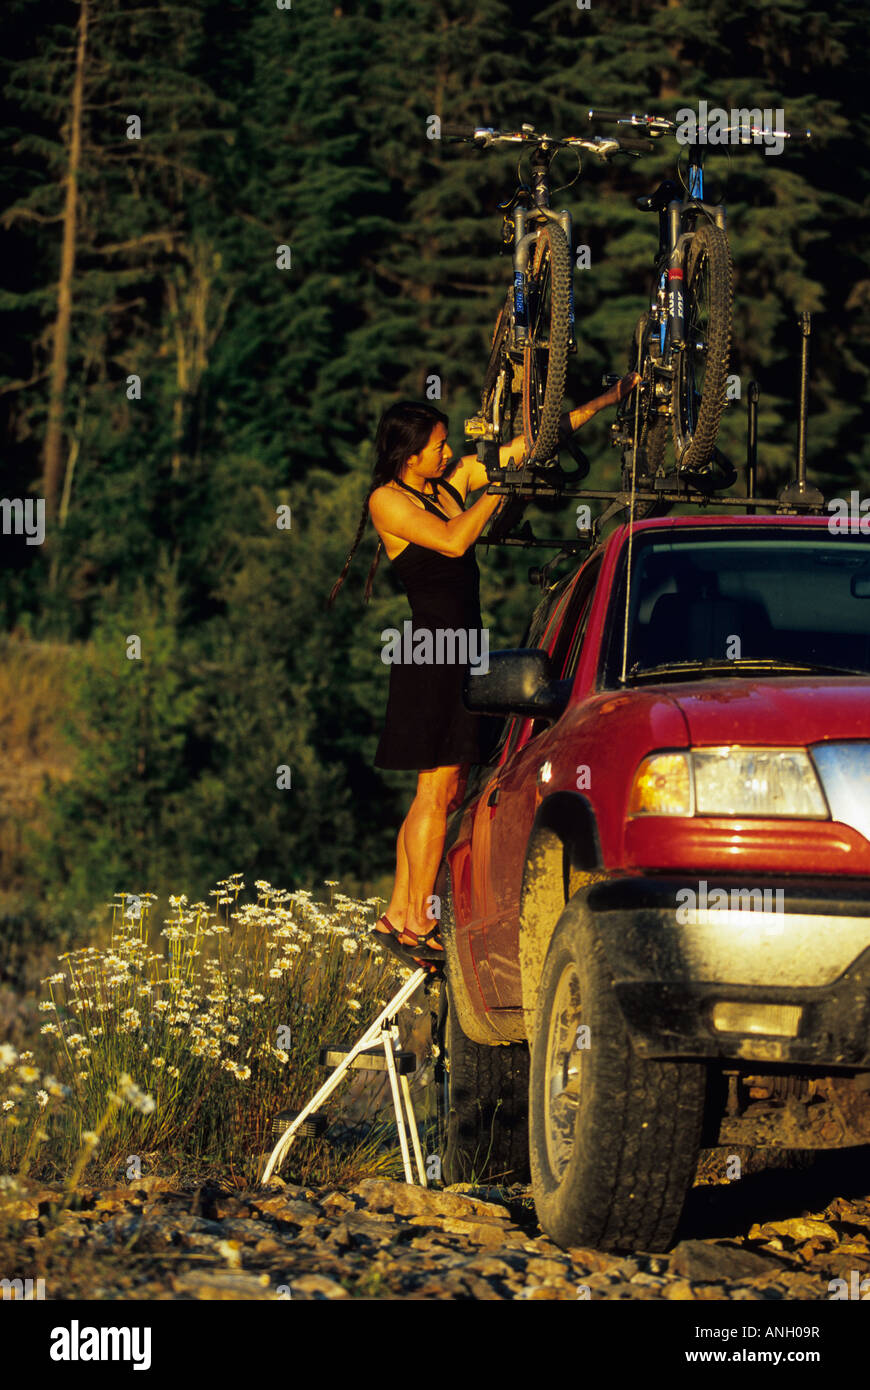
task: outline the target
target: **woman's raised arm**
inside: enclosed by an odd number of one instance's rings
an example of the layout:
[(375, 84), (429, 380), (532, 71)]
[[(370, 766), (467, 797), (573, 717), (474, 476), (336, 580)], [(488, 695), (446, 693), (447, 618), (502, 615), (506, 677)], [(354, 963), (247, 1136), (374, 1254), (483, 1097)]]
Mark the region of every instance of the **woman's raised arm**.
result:
[(504, 495), (485, 493), (471, 506), (460, 514), (444, 521), (418, 506), (389, 487), (383, 486), (372, 492), (369, 504), (371, 518), (379, 534), (385, 532), (450, 557), (462, 556), (478, 538), (491, 516), (498, 510)]

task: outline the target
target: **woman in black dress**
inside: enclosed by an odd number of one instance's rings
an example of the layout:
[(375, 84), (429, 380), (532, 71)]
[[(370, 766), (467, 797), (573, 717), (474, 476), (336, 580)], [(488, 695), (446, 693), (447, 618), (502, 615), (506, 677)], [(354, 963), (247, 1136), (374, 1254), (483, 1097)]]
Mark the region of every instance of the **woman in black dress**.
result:
[[(375, 759), (376, 767), (418, 770), (417, 791), (397, 837), (396, 875), (390, 903), (374, 929), (401, 958), (431, 961), (444, 959), (430, 902), (444, 844), (448, 808), (459, 792), (470, 765), (480, 760), (480, 717), (465, 709), (461, 692), (466, 669), (488, 650), (481, 627), (478, 569), (472, 547), (505, 497), (485, 492), (466, 509), (466, 495), (490, 484), (484, 467), (473, 454), (454, 461), (447, 439), (448, 418), (433, 406), (402, 401), (384, 412), (376, 438), (377, 463), (353, 546), (328, 602), (333, 603), (363, 534), (369, 513), (380, 538), (364, 594), (368, 600), (381, 549), (385, 549), (411, 604), (412, 634), (403, 634), (400, 660), (391, 662), (387, 715)], [(562, 417), (563, 433), (573, 432), (604, 406), (618, 402), (639, 379), (632, 372), (607, 393)], [(438, 654), (438, 632), (464, 632), (468, 661), (460, 663), (461, 650), (450, 638), (443, 642), (440, 662), (414, 641), (431, 634), (432, 652)], [(525, 442), (521, 436), (500, 449), (500, 464), (523, 459)], [(416, 646), (417, 661), (409, 660)]]

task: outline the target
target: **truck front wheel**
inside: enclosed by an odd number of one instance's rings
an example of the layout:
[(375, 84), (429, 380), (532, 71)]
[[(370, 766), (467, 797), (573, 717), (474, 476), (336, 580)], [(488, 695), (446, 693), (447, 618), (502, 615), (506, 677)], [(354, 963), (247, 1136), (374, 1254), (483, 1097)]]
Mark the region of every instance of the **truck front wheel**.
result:
[(696, 1171), (705, 1104), (706, 1068), (696, 1063), (643, 1060), (635, 1054), (613, 991), (611, 975), (582, 893), (567, 903), (555, 930), (542, 971), (531, 1051), (529, 1131), (532, 1181), (536, 1209), (542, 1228), (558, 1244), (620, 1251), (665, 1249), (671, 1242)]

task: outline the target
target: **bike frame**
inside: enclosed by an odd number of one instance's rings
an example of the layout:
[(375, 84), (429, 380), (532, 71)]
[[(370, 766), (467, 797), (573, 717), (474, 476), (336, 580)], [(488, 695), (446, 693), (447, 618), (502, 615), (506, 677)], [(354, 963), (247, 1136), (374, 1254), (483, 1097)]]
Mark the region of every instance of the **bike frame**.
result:
[(663, 362), (668, 362), (672, 352), (685, 349), (685, 327), (683, 286), (689, 247), (699, 214), (707, 218), (722, 230), (726, 231), (726, 212), (724, 206), (710, 204), (704, 201), (704, 180), (699, 145), (690, 146), (687, 197), (675, 199), (659, 212), (659, 247), (656, 258), (658, 296), (651, 307), (658, 317), (660, 351)]
[[(550, 207), (549, 170), (556, 149), (545, 142), (535, 148), (531, 156), (532, 186), (526, 195), (526, 205), (517, 200), (513, 210), (513, 321), (511, 335), (511, 348), (521, 356), (527, 337), (527, 287), (528, 267), (534, 245), (544, 221), (549, 217), (558, 222), (565, 236), (568, 246), (569, 256), (573, 257), (573, 224), (570, 212), (565, 208), (554, 214)], [(569, 350), (575, 350), (573, 282), (570, 287), (569, 310)], [(528, 224), (536, 218), (541, 224), (529, 230)]]

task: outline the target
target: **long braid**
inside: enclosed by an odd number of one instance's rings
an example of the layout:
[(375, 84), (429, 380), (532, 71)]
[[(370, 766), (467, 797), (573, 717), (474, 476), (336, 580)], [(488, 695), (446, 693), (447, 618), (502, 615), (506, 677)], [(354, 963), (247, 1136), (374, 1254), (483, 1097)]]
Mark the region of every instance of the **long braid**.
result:
[[(375, 489), (377, 482), (373, 482), (366, 495), (363, 505), (356, 534), (342, 570), (327, 599), (327, 607), (331, 608), (346, 577), (355, 552), (361, 541), (365, 531), (369, 515), (368, 505), (371, 494)], [(370, 574), (365, 596), (367, 602), (371, 591), (371, 584), (377, 564), (382, 543), (380, 539)]]
[(384, 547), (381, 539), (379, 538), (378, 543), (367, 580), (364, 595), (364, 602), (370, 602), (374, 579), (379, 563), (381, 553)]

